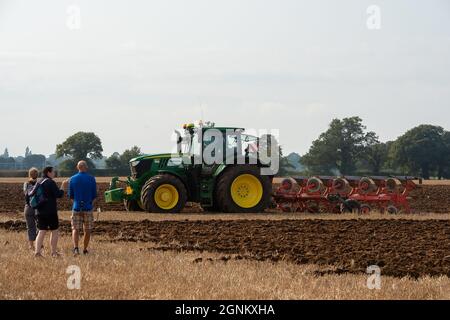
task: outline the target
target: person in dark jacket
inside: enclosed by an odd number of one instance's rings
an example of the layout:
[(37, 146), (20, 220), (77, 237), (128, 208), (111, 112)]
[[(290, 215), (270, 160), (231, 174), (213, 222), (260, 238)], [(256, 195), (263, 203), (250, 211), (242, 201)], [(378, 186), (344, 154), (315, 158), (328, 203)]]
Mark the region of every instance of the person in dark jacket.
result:
[(29, 194), (33, 189), (37, 182), (38, 177), (39, 173), (38, 169), (34, 168), (30, 168), (28, 174), (28, 181), (24, 183), (23, 190), (25, 197), (24, 217), (26, 222), (28, 238), (29, 246), (31, 250), (34, 250), (34, 242), (36, 239), (37, 234), (36, 219), (35, 210), (30, 205), (30, 199)]
[(36, 219), (37, 217), (37, 227), (39, 230), (36, 241), (35, 252), (35, 256), (42, 256), (41, 253), (42, 245), (47, 231), (51, 231), (50, 242), (51, 246), (52, 256), (56, 257), (60, 255), (57, 251), (57, 246), (59, 235), (58, 228), (59, 230), (59, 223), (57, 209), (57, 199), (63, 197), (65, 188), (67, 184), (67, 180), (63, 182), (61, 189), (59, 188), (54, 180), (55, 174), (53, 167), (46, 167), (43, 171), (43, 179), (39, 182), (43, 190), (46, 201), (37, 209)]

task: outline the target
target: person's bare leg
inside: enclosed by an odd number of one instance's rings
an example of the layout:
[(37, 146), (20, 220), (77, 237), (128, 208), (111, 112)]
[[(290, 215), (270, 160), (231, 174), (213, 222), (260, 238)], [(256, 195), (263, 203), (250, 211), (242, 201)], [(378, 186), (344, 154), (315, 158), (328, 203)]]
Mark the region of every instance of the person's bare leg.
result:
[(52, 255), (56, 255), (57, 253), (57, 247), (59, 236), (59, 231), (57, 230), (52, 230), (51, 233), (50, 240)]
[(74, 248), (78, 248), (79, 244), (79, 234), (78, 230), (74, 229), (72, 231), (72, 236), (73, 244)]
[(37, 256), (41, 255), (41, 252), (46, 232), (45, 230), (39, 230), (36, 240), (35, 253), (36, 257)]
[(85, 252), (88, 248), (90, 240), (91, 235), (91, 231), (85, 229), (84, 232), (84, 250)]
[(35, 245), (34, 241), (29, 241), (29, 245), (30, 249), (35, 250)]

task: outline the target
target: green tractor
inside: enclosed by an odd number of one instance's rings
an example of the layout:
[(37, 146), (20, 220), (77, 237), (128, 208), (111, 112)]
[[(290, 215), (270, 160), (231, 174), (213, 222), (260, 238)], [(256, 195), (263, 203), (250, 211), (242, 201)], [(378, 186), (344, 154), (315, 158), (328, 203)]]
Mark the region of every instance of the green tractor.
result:
[[(263, 211), (270, 205), (272, 192), (272, 183), (273, 175), (269, 174), (261, 175), (261, 169), (270, 167), (258, 159), (260, 138), (245, 134), (243, 128), (216, 127), (209, 123), (205, 125), (196, 126), (192, 124), (184, 125), (184, 135), (178, 133), (177, 154), (155, 154), (141, 156), (130, 160), (131, 176), (122, 182), (117, 176), (113, 178), (110, 185), (110, 189), (105, 192), (106, 203), (123, 202), (127, 211), (144, 211), (158, 213), (176, 213), (181, 211), (187, 202), (196, 202), (208, 211), (246, 213)], [(209, 153), (214, 157), (215, 161), (206, 161), (203, 156), (205, 151), (211, 151), (210, 144), (215, 141), (220, 143), (220, 147)], [(214, 134), (208, 135), (210, 130), (214, 130)]]

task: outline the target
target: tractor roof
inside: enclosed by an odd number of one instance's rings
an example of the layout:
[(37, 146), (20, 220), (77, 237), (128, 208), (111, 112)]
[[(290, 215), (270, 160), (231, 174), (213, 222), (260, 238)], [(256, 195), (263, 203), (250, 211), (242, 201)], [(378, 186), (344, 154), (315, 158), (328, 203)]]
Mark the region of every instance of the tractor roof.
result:
[(236, 127), (205, 127), (205, 129), (216, 129), (221, 131), (232, 130), (240, 130), (244, 131), (245, 130), (244, 128)]

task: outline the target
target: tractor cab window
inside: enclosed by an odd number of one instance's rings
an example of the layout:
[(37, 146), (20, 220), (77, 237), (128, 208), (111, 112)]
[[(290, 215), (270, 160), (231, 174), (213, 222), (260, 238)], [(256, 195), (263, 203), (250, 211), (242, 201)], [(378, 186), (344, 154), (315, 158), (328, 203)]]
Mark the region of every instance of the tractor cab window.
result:
[(199, 154), (200, 150), (200, 146), (199, 139), (197, 131), (195, 131), (191, 134), (187, 132), (183, 137), (182, 135), (181, 146), (181, 150), (183, 154), (191, 154), (189, 155)]
[(197, 130), (192, 136), (192, 140), (190, 153), (193, 155), (200, 155), (201, 153), (201, 144), (199, 140), (199, 136)]
[(245, 134), (243, 134), (241, 135), (242, 139), (242, 151), (243, 155), (249, 154), (257, 152), (258, 148), (258, 138), (254, 136)]
[(181, 152), (184, 154), (189, 154), (191, 150), (191, 145), (192, 145), (191, 141), (191, 137), (187, 135), (186, 135), (182, 137), (181, 144)]
[(256, 152), (258, 147), (258, 141), (257, 137), (237, 132), (232, 134), (227, 135), (227, 155), (239, 154), (243, 156)]

